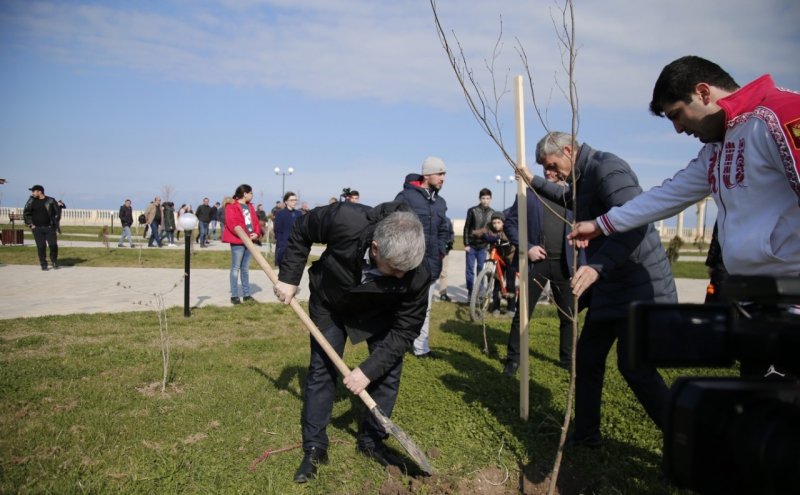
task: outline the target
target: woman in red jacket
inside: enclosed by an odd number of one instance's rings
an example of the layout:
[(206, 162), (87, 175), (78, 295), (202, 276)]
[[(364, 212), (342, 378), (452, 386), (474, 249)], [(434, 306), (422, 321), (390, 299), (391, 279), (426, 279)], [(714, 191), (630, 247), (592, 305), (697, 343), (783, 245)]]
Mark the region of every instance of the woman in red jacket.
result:
[(261, 230), (255, 209), (251, 203), (253, 196), (251, 185), (243, 184), (237, 187), (233, 197), (233, 202), (225, 206), (225, 226), (222, 236), (222, 241), (231, 245), (231, 266), (230, 273), (231, 303), (235, 305), (240, 303), (238, 287), (238, 279), (241, 278), (243, 301), (254, 301), (250, 294), (249, 277), (249, 264), (251, 255), (235, 231), (235, 227), (239, 226), (249, 234), (250, 239), (255, 241), (261, 237)]

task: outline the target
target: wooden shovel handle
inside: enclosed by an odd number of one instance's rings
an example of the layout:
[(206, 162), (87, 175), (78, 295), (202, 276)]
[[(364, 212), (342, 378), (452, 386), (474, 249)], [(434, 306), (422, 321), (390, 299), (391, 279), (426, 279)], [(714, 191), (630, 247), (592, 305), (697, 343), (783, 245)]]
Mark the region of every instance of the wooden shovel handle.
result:
[[(293, 297), (289, 304), (295, 313), (303, 323), (311, 335), (322, 348), (328, 357), (335, 365), (342, 376), (347, 376), (351, 371), (347, 365), (333, 348), (318, 328), (295, 298)], [(236, 233), (250, 252), (274, 286), (278, 283), (278, 278), (274, 271), (262, 254), (253, 243), (246, 232), (239, 225), (234, 228)], [(358, 394), (361, 399), (370, 410), (377, 406), (376, 403), (365, 389)]]

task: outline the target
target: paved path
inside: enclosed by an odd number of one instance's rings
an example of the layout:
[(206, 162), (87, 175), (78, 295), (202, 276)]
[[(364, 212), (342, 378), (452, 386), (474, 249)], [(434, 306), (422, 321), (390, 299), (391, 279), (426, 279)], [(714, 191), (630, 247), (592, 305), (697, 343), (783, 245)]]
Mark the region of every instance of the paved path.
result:
[[(93, 268), (69, 266), (57, 270), (41, 271), (38, 265), (0, 265), (0, 319), (53, 315), (144, 310), (152, 310), (156, 293), (164, 294), (166, 306), (184, 306), (183, 270), (159, 268)], [(230, 305), (228, 269), (192, 269), (190, 273), (190, 306), (197, 307)], [(455, 301), (466, 302), (466, 293), (464, 271), (465, 255), (463, 251), (452, 251), (449, 256), (448, 271), (448, 293)], [(250, 268), (250, 280), (252, 295), (258, 302), (277, 302), (271, 290), (271, 284), (260, 268)], [(703, 302), (707, 282), (703, 280), (677, 279), (680, 302)], [(59, 247), (102, 247), (100, 243), (84, 241), (59, 241)], [(304, 276), (298, 296), (301, 301), (308, 299), (307, 276)], [(216, 241), (209, 249), (227, 251), (229, 246)], [(36, 258), (35, 250), (31, 247), (31, 257)], [(319, 255), (320, 248), (315, 247), (312, 251)]]

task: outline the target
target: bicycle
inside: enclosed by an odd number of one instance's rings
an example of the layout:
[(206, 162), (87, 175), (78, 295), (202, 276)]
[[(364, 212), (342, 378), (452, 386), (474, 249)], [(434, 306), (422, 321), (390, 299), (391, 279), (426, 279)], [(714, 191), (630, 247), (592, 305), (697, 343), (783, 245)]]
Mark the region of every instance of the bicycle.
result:
[(482, 321), (485, 317), (492, 300), (495, 284), (499, 284), (502, 299), (510, 297), (507, 287), (505, 274), (507, 265), (496, 246), (492, 246), (483, 267), (481, 271), (474, 281), (473, 288), (469, 303), (469, 308), (470, 316), (473, 321)]

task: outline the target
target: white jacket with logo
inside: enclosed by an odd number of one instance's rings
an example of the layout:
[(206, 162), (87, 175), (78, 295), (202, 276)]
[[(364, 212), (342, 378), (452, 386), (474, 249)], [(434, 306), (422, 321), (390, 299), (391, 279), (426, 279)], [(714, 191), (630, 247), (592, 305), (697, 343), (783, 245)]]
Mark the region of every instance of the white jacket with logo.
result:
[(776, 88), (770, 76), (765, 75), (717, 102), (726, 112), (727, 128), (723, 142), (706, 144), (688, 166), (658, 186), (597, 218), (597, 223), (606, 235), (629, 230), (648, 223), (673, 216), (711, 194), (718, 208), (718, 232), (724, 263), (729, 273), (740, 275), (799, 276), (800, 272), (800, 94)]

